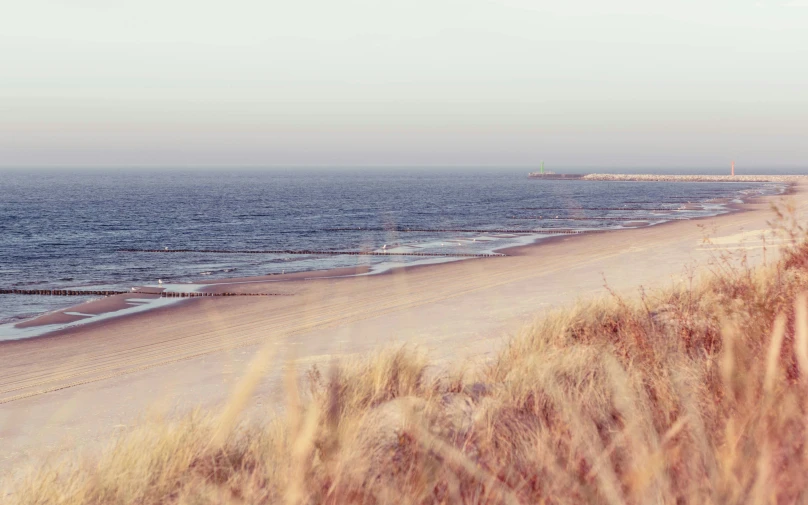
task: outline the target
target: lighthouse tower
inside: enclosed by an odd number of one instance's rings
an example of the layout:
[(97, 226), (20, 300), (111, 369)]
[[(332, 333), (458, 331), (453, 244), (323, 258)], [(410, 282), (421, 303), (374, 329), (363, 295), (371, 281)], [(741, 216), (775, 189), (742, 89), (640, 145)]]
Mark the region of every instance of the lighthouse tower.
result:
[(731, 176), (735, 177), (735, 161), (732, 161), (731, 166)]

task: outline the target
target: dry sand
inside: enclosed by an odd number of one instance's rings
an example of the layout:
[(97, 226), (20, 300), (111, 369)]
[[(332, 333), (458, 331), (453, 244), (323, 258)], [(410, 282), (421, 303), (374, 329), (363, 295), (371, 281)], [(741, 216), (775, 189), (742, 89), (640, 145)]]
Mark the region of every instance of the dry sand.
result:
[[(259, 388), (253, 411), (274, 410), (280, 403), (280, 382), (284, 366), (304, 367), (398, 342), (420, 342), (437, 360), (492, 355), (507, 335), (548, 308), (604, 293), (604, 276), (613, 290), (628, 291), (644, 286), (685, 282), (687, 265), (706, 265), (717, 251), (747, 250), (754, 262), (774, 255), (777, 243), (764, 250), (760, 235), (772, 217), (770, 202), (781, 197), (768, 197), (744, 206), (745, 212), (617, 232), (563, 237), (507, 251), (509, 256), (398, 269), (382, 275), (335, 277), (323, 273), (258, 279), (227, 285), (227, 291), (294, 293), (288, 297), (195, 298), (170, 307), (78, 327), (39, 338), (0, 343), (0, 472), (10, 470), (52, 448), (92, 447), (115, 432), (149, 415), (158, 415), (219, 403), (228, 393), (252, 355), (267, 342), (278, 347), (278, 365)], [(807, 185), (803, 183), (791, 197), (804, 218), (808, 213)], [(703, 243), (705, 233), (714, 237), (713, 244)], [(367, 268), (358, 257), (357, 270)]]

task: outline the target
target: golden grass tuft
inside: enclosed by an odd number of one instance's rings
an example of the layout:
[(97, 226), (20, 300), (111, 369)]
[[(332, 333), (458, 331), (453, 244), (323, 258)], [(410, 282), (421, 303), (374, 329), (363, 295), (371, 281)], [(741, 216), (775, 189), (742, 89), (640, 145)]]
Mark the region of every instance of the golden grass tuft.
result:
[(682, 504), (804, 503), (808, 498), (808, 270), (808, 246), (803, 233), (778, 263), (753, 269), (744, 261), (719, 260), (708, 276), (685, 287), (651, 292), (629, 299), (616, 295), (552, 313), (514, 336), (494, 361), (446, 373), (432, 367), (426, 355), (409, 346), (394, 348), (323, 370), (311, 368), (303, 385), (293, 375), (288, 381), (289, 404), (284, 417), (235, 424), (256, 377), (271, 359), (270, 351), (263, 352), (224, 413), (194, 414), (186, 419), (156, 427), (148, 425), (126, 434), (95, 460), (81, 460), (70, 466), (47, 466), (17, 483), (6, 501), (12, 505), (191, 504), (429, 503)]

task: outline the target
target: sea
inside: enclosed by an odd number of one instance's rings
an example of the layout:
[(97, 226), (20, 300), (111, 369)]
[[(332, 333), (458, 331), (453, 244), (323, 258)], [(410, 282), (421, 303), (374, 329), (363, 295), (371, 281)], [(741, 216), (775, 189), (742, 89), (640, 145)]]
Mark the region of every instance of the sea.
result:
[[(729, 204), (755, 196), (783, 192), (786, 186), (774, 183), (659, 183), (555, 181), (528, 179), (526, 169), (309, 168), (305, 169), (212, 169), (0, 170), (0, 289), (129, 290), (133, 287), (164, 285), (193, 287), (200, 281), (368, 265), (371, 275), (399, 265), (460, 260), (450, 254), (486, 254), (547, 238), (553, 230), (617, 230), (629, 227), (652, 226), (679, 219), (690, 219), (730, 212)], [(71, 297), (0, 295), (0, 339), (21, 338), (14, 325), (26, 319), (93, 299), (92, 294)], [(384, 256), (272, 253), (248, 254), (229, 251), (384, 251)], [(179, 253), (131, 252), (127, 249), (192, 250)], [(439, 256), (397, 255), (416, 251)], [(669, 170), (665, 173), (693, 173), (682, 170)], [(723, 172), (698, 170), (706, 174)]]

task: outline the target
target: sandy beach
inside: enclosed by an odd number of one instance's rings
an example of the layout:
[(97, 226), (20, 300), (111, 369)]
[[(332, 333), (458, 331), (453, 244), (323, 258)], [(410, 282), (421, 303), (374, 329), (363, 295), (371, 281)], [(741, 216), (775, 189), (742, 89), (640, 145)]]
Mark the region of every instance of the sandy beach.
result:
[[(36, 338), (0, 343), (0, 469), (7, 471), (18, 463), (35, 460), (38, 453), (61, 447), (93, 447), (120, 429), (142, 419), (220, 402), (228, 393), (255, 351), (268, 342), (277, 347), (277, 365), (260, 386), (254, 411), (275, 410), (285, 365), (305, 368), (314, 363), (327, 364), (335, 358), (366, 352), (392, 343), (422, 344), (438, 361), (492, 355), (508, 335), (552, 307), (605, 293), (604, 278), (609, 287), (620, 292), (687, 281), (687, 267), (704, 266), (721, 251), (745, 251), (754, 263), (774, 256), (778, 243), (760, 239), (773, 217), (771, 202), (790, 198), (804, 217), (808, 211), (808, 184), (802, 181), (791, 196), (760, 198), (727, 215), (607, 233), (560, 237), (505, 251), (507, 256), (395, 269), (380, 275), (353, 275), (368, 270), (359, 256), (356, 268), (338, 271), (238, 279), (208, 289), (247, 293), (276, 292), (293, 296), (204, 298), (182, 301), (160, 309), (73, 328)], [(86, 315), (111, 310), (123, 304), (123, 295), (69, 309)], [(60, 322), (72, 316), (49, 315)]]

